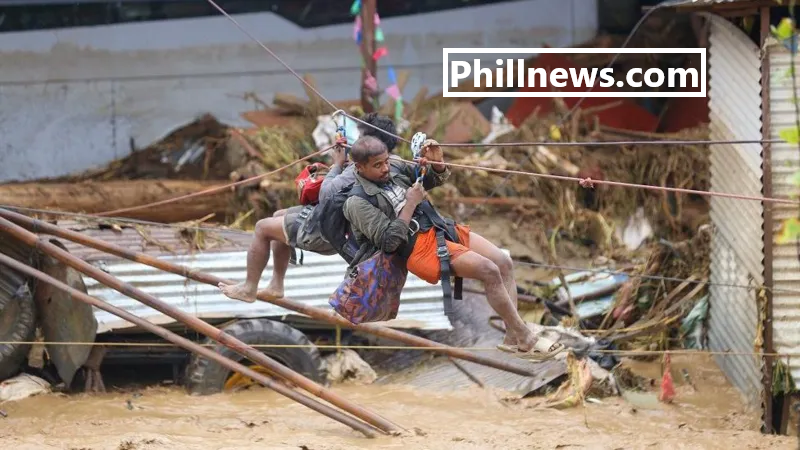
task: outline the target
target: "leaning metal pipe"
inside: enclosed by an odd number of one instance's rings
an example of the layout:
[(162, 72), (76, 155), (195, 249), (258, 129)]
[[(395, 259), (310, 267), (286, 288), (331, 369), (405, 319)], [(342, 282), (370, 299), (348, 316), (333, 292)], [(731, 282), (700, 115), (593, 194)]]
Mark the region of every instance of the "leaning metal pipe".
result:
[[(426, 347), (434, 351), (453, 357), (523, 376), (538, 376), (534, 371), (505, 362), (446, 345), (384, 326), (373, 324), (364, 324), (354, 325), (334, 312), (305, 305), (287, 298), (275, 299), (260, 294), (260, 300), (306, 315), (314, 319), (382, 337), (416, 347)], [(111, 254), (200, 282), (216, 286), (221, 282), (233, 283), (229, 280), (224, 280), (213, 275), (193, 270), (185, 266), (174, 264), (97, 239), (4, 209), (0, 208), (0, 216), (38, 233), (45, 233), (65, 239)]]
[(74, 298), (132, 323), (188, 351), (210, 359), (231, 370), (237, 372), (254, 380), (286, 397), (328, 417), (352, 428), (370, 438), (376, 437), (375, 429), (368, 425), (327, 405), (317, 401), (298, 392), (212, 350), (189, 340), (137, 316), (89, 295), (62, 282), (32, 267), (26, 265), (0, 252), (0, 264), (5, 265), (16, 271), (26, 274), (70, 294)]
[(85, 262), (59, 247), (5, 219), (0, 218), (0, 229), (24, 242), (45, 252), (67, 265), (129, 297), (137, 300), (188, 326), (198, 332), (218, 342), (307, 391), (317, 396), (390, 434), (402, 432), (401, 428), (373, 412), (341, 397), (337, 394), (302, 375), (292, 370), (223, 331), (191, 315), (171, 306), (152, 296)]

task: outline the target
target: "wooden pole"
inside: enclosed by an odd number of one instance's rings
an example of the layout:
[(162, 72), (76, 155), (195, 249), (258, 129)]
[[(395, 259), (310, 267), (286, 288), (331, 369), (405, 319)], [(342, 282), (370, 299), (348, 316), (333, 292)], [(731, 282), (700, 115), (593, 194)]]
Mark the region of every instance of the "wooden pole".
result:
[[(262, 294), (259, 299), (310, 317), (317, 320), (382, 337), (416, 347), (426, 347), (446, 355), (523, 376), (538, 376), (537, 372), (526, 368), (443, 344), (380, 325), (367, 323), (355, 325), (332, 311), (309, 306), (286, 298), (274, 299)], [(232, 280), (225, 280), (210, 274), (193, 270), (185, 266), (174, 264), (97, 239), (4, 209), (0, 208), (0, 216), (16, 223), (35, 232), (48, 234), (75, 242), (116, 256), (140, 263), (203, 283), (216, 286), (221, 282), (232, 284)]]
[(362, 22), (361, 39), (361, 43), (360, 47), (363, 60), (361, 90), (361, 105), (365, 113), (375, 112), (375, 95), (366, 85), (367, 73), (370, 73), (373, 77), (377, 78), (377, 62), (374, 60), (373, 55), (376, 49), (375, 42), (375, 29), (374, 16), (376, 12), (376, 0), (363, 0), (360, 13)]
[(30, 276), (70, 294), (73, 298), (119, 317), (140, 327), (184, 349), (214, 361), (231, 370), (253, 379), (266, 387), (334, 420), (344, 424), (362, 433), (369, 438), (374, 438), (376, 434), (374, 428), (343, 413), (331, 407), (299, 393), (278, 382), (274, 381), (267, 377), (206, 347), (197, 344), (170, 331), (117, 307), (100, 300), (70, 286), (38, 270), (28, 266), (0, 252), (0, 264), (8, 266), (12, 269)]
[(67, 265), (109, 287), (129, 297), (137, 300), (214, 340), (298, 386), (388, 433), (398, 433), (402, 430), (396, 425), (374, 413), (341, 397), (310, 379), (292, 370), (234, 337), (192, 315), (171, 306), (152, 296), (85, 262), (66, 251), (5, 219), (0, 218), (0, 230), (12, 235), (21, 241), (46, 253)]

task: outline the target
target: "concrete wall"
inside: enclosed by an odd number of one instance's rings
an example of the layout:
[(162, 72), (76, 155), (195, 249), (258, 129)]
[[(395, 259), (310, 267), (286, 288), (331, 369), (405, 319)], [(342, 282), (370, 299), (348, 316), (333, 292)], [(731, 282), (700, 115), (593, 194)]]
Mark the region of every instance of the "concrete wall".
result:
[[(242, 97), (253, 92), (268, 103), (278, 91), (304, 96), (303, 86), (274, 59), (223, 16), (196, 19), (0, 34), (0, 183), (74, 174), (125, 156), (134, 148), (144, 147), (201, 114), (209, 112), (225, 123), (238, 126), (247, 125), (239, 114), (256, 106)], [(424, 85), (433, 93), (442, 89), (442, 47), (566, 47), (594, 38), (597, 28), (596, 0), (530, 0), (381, 20), (394, 69), (409, 69), (412, 74), (404, 93), (410, 98)], [(305, 30), (271, 13), (235, 16), (238, 21), (300, 74), (313, 73), (322, 93), (332, 100), (359, 98), (360, 57), (352, 37), (352, 23)], [(386, 87), (385, 62), (378, 79)]]

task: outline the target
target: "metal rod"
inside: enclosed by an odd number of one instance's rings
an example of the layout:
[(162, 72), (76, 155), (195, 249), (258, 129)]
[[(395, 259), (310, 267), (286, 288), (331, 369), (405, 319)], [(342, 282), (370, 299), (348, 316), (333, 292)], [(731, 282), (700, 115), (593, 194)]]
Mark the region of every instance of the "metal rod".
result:
[[(378, 336), (411, 346), (429, 348), (434, 351), (456, 358), (469, 361), (489, 367), (523, 376), (536, 376), (537, 372), (510, 363), (449, 346), (384, 326), (375, 324), (364, 324), (354, 325), (334, 312), (310, 306), (285, 298), (275, 299), (262, 294), (257, 297), (261, 300), (303, 314), (317, 320)], [(233, 283), (233, 281), (220, 278), (210, 274), (193, 270), (185, 266), (174, 264), (97, 239), (4, 209), (0, 208), (0, 216), (38, 233), (45, 233), (65, 239), (120, 257), (188, 278), (198, 282), (216, 286), (221, 282)]]
[(370, 438), (376, 437), (375, 429), (368, 425), (327, 405), (323, 404), (261, 374), (206, 347), (200, 345), (124, 310), (93, 297), (58, 280), (32, 267), (26, 265), (0, 252), (0, 263), (66, 292), (76, 299), (128, 321), (188, 351), (217, 362), (228, 369), (237, 372), (254, 380), (272, 390), (332, 419), (350, 427)]
[(112, 288), (129, 297), (137, 300), (188, 326), (194, 330), (216, 341), (307, 391), (321, 398), (390, 434), (402, 432), (401, 428), (377, 414), (343, 398), (310, 379), (292, 370), (234, 337), (192, 315), (173, 307), (150, 295), (87, 263), (48, 241), (0, 217), (0, 229), (28, 244), (42, 250), (60, 261), (107, 286)]

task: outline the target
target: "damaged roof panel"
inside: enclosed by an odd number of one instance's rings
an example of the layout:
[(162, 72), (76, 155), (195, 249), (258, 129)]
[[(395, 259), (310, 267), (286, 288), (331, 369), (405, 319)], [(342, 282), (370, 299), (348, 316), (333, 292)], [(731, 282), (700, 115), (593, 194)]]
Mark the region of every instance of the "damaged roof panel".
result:
[[(295, 312), (264, 302), (247, 303), (230, 299), (223, 295), (216, 286), (200, 283), (138, 263), (115, 261), (103, 266), (107, 272), (182, 311), (203, 319), (247, 318), (258, 317), (280, 317)], [(327, 302), (329, 297), (343, 280), (346, 264), (338, 255), (328, 256), (306, 253), (303, 266), (290, 266), (285, 279), (285, 296), (308, 306), (331, 309)], [(451, 329), (451, 325), (443, 311), (441, 287), (432, 285), (410, 274), (401, 297), (401, 307), (395, 322), (386, 322), (387, 326), (433, 330)], [(160, 258), (226, 279), (243, 282), (246, 271), (246, 251), (236, 252), (208, 253), (179, 257), (172, 256)], [(84, 277), (89, 294), (155, 323), (173, 323), (172, 319), (143, 304), (101, 284), (90, 278)], [(95, 311), (98, 322), (98, 334), (134, 326), (104, 311)], [(271, 261), (262, 275), (262, 285), (267, 285), (273, 267)]]
[[(112, 275), (185, 312), (204, 319), (275, 317), (296, 314), (292, 311), (264, 302), (247, 303), (227, 298), (214, 286), (185, 279), (184, 277), (110, 255), (63, 239), (59, 239), (72, 254), (101, 267)], [(231, 280), (242, 281), (246, 273), (246, 251), (252, 238), (252, 233), (230, 231), (215, 233), (205, 238), (204, 250), (199, 250), (180, 234), (180, 229), (167, 227), (113, 228), (92, 226), (74, 222), (59, 222), (61, 226), (116, 245)], [(303, 252), (303, 265), (289, 266), (285, 281), (285, 296), (307, 305), (331, 310), (327, 302), (330, 296), (342, 281), (347, 265), (338, 255), (326, 256)], [(401, 298), (402, 303), (397, 319), (385, 323), (389, 327), (433, 330), (448, 330), (452, 328), (443, 310), (441, 287), (426, 282), (410, 273)], [(88, 277), (83, 277), (89, 294), (155, 323), (170, 325), (174, 320)], [(96, 310), (95, 315), (98, 322), (98, 334), (121, 329), (133, 329), (133, 325), (105, 312)], [(262, 286), (267, 285), (272, 273), (272, 260), (262, 275)]]

